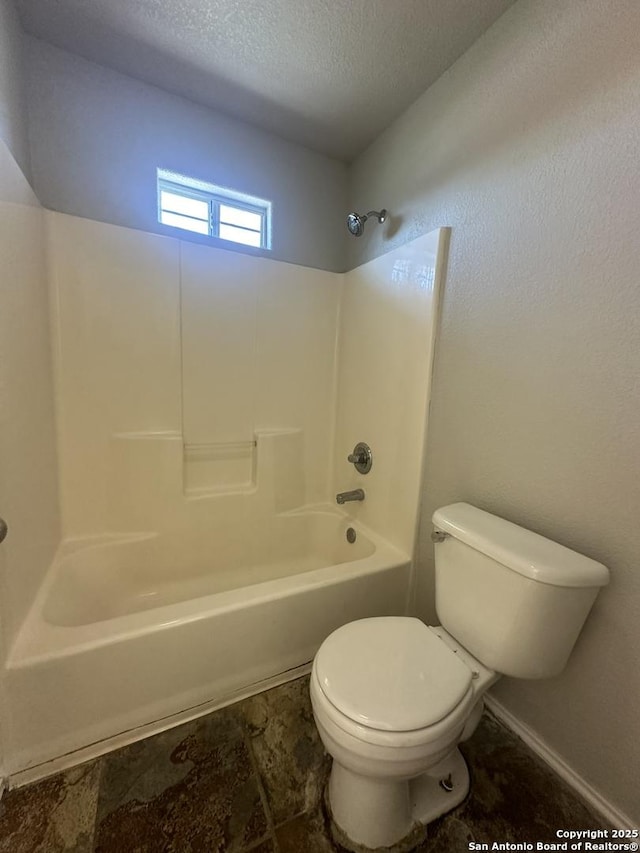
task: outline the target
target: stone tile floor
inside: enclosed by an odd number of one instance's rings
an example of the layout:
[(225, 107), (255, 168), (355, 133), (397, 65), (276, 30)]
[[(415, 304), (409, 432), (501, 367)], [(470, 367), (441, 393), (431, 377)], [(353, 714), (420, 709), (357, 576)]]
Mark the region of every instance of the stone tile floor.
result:
[[(134, 744), (73, 769), (6, 794), (0, 805), (0, 853), (250, 853), (330, 853), (339, 849), (330, 840), (320, 801), (330, 764), (317, 735), (308, 696), (308, 677), (289, 683), (192, 722)], [(471, 770), (472, 790), (465, 803), (431, 825), (428, 840), (419, 850), (434, 853), (456, 853), (469, 850), (469, 842), (554, 841), (556, 829), (605, 827), (579, 799), (514, 735), (490, 715), (485, 715), (476, 733), (462, 748)]]

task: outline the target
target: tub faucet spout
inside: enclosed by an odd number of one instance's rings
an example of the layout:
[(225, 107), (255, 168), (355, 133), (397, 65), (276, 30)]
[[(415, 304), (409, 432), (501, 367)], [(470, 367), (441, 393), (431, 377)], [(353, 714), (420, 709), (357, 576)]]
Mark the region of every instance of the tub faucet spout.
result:
[(336, 495), (336, 499), (337, 503), (341, 505), (347, 502), (352, 501), (362, 501), (366, 498), (363, 489), (359, 488), (354, 490), (350, 491), (343, 492)]

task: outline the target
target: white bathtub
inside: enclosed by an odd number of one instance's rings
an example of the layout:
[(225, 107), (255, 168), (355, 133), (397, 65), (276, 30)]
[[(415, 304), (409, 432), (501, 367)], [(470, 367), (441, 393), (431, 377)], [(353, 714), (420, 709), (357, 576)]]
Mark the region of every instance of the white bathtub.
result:
[[(260, 529), (216, 537), (181, 559), (184, 548), (175, 536), (137, 535), (89, 545), (68, 544), (57, 558), (12, 649), (5, 672), (8, 728), (5, 746), (9, 773), (15, 775), (94, 744), (96, 755), (127, 731), (129, 740), (148, 732), (151, 723), (160, 728), (259, 690), (264, 682), (307, 664), (326, 635), (347, 621), (367, 616), (406, 613), (411, 565), (408, 556), (338, 512), (317, 510), (280, 515)], [(346, 530), (352, 523), (358, 533), (355, 544), (346, 542)]]

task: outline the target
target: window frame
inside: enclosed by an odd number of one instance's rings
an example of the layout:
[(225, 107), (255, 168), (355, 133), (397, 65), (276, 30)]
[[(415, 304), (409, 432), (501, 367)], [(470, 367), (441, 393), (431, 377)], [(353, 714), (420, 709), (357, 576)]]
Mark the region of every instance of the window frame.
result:
[[(168, 228), (174, 228), (192, 234), (211, 237), (233, 245), (251, 249), (271, 250), (271, 202), (184, 176), (158, 169), (157, 178), (158, 222)], [(162, 215), (170, 212), (162, 207), (162, 190), (180, 196), (206, 202), (208, 206), (208, 235), (163, 222)], [(239, 210), (260, 215), (261, 226), (259, 230), (221, 221), (220, 206), (226, 206)], [(258, 246), (220, 236), (220, 225), (228, 225), (240, 231), (259, 235), (260, 241)], [(177, 213), (185, 218), (204, 223), (204, 219), (191, 217), (187, 214)]]

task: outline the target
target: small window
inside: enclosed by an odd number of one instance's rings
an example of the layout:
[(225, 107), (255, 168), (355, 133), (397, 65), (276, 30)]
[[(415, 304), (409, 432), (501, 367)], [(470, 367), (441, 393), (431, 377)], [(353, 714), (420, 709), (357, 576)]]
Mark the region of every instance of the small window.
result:
[(163, 170), (158, 169), (158, 219), (161, 224), (258, 248), (270, 249), (270, 220), (271, 204), (267, 201)]

